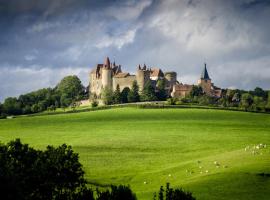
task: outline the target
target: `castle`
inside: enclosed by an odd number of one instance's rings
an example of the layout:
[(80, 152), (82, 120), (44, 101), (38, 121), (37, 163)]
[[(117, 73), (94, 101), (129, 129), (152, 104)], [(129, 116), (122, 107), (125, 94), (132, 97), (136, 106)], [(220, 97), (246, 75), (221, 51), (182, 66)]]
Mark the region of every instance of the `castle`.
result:
[[(145, 65), (138, 65), (136, 75), (133, 75), (127, 72), (122, 72), (121, 65), (116, 65), (114, 61), (112, 64), (107, 56), (103, 64), (97, 64), (95, 68), (90, 72), (90, 76), (89, 91), (90, 97), (94, 95), (98, 98), (102, 98), (101, 97), (102, 90), (106, 87), (114, 91), (118, 84), (121, 92), (125, 87), (131, 88), (134, 81), (137, 81), (140, 93), (143, 89), (145, 84), (150, 80), (152, 87), (156, 88), (158, 80), (164, 79), (165, 83), (165, 89), (169, 97), (170, 96), (179, 98), (187, 96), (190, 92), (193, 86), (192, 85), (183, 84), (177, 81), (177, 72), (167, 72), (163, 73), (162, 69), (156, 68), (150, 68)], [(201, 76), (198, 81), (198, 85), (202, 87), (204, 93), (210, 96), (221, 97), (221, 89), (217, 87), (212, 83), (207, 71), (206, 64)]]

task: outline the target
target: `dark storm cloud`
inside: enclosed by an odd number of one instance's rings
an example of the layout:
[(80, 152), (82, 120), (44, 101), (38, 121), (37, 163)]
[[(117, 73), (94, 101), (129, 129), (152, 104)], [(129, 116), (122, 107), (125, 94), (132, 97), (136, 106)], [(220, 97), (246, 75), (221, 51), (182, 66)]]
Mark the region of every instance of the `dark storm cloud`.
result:
[(107, 55), (121, 64), (125, 70), (134, 72), (137, 65), (145, 63), (149, 65), (177, 71), (180, 82), (195, 83), (204, 62), (209, 63), (209, 72), (214, 82), (221, 87), (237, 87), (249, 89), (259, 86), (270, 89), (270, 74), (269, 70), (270, 62), (270, 29), (269, 25), (270, 13), (270, 1), (254, 0), (224, 0), (139, 0), (100, 0), (96, 1), (82, 0), (49, 0), (45, 1), (29, 0), (14, 0), (0, 1), (0, 101), (7, 96), (18, 94), (42, 87), (53, 86), (64, 76), (73, 73), (79, 75), (86, 86), (88, 78), (87, 73), (94, 64), (102, 62)]

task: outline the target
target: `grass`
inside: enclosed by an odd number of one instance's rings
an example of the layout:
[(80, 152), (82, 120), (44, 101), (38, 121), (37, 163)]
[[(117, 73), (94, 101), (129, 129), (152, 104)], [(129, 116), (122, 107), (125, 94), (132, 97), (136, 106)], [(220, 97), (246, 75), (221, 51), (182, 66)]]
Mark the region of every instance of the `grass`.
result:
[[(158, 191), (160, 186), (169, 181), (173, 187), (179, 186), (191, 191), (197, 199), (215, 199), (219, 200), (226, 199), (270, 199), (270, 176), (261, 176), (262, 173), (270, 174), (270, 147), (257, 150), (253, 156), (253, 146), (262, 143), (270, 145), (270, 115), (256, 113), (236, 112), (217, 110), (191, 109), (152, 109), (118, 108), (113, 109), (78, 113), (15, 118), (0, 121), (0, 141), (7, 142), (16, 138), (21, 138), (23, 142), (28, 143), (32, 146), (42, 149), (50, 144), (57, 145), (64, 143), (72, 145), (75, 151), (79, 153), (81, 161), (85, 169), (88, 181), (94, 185), (129, 184), (139, 199), (152, 199), (153, 192)], [(220, 162), (220, 167), (216, 168), (215, 161)], [(245, 146), (252, 147), (245, 152)]]

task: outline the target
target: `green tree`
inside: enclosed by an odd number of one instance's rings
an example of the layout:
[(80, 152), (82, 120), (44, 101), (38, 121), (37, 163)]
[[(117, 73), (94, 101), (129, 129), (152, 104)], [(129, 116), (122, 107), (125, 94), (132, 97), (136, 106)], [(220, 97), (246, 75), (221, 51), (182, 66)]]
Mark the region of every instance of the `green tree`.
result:
[(31, 106), (27, 105), (22, 108), (22, 112), (23, 114), (27, 114), (31, 113)]
[(97, 107), (99, 103), (98, 99), (97, 101), (97, 97), (96, 93), (92, 93), (94, 94), (91, 94), (91, 100), (90, 100), (92, 108), (93, 107)]
[(75, 75), (73, 76), (68, 76), (64, 77), (56, 87), (56, 91), (61, 95), (61, 98), (63, 94), (68, 98), (72, 100), (76, 100), (76, 101), (81, 99), (84, 93), (84, 88), (82, 84), (81, 83), (80, 79), (76, 76)]
[(255, 96), (254, 95), (253, 100), (252, 106), (253, 110), (258, 111), (263, 111), (265, 108), (267, 102), (263, 100), (265, 99), (263, 97)]
[(129, 93), (128, 94), (128, 102), (138, 102), (140, 101), (139, 88), (139, 87), (136, 80), (134, 81), (133, 82), (132, 87)]
[(142, 91), (141, 98), (142, 101), (153, 101), (157, 100), (157, 98), (155, 94), (155, 90), (151, 83), (151, 81), (147, 81)]
[(38, 105), (37, 104), (33, 104), (31, 107), (31, 112), (34, 113), (38, 112)]
[(270, 91), (268, 91), (268, 97), (267, 102), (265, 108), (266, 111), (269, 112), (270, 112)]
[(101, 97), (105, 105), (109, 105), (113, 104), (113, 99), (114, 101), (113, 96), (113, 92), (111, 88), (107, 87), (106, 87), (104, 88), (103, 89), (101, 95)]
[(129, 187), (129, 186), (120, 185), (118, 186), (114, 186), (112, 185), (110, 190), (100, 191), (97, 188), (97, 196), (96, 200), (135, 200), (137, 199), (135, 194), (133, 193)]
[(262, 97), (262, 98), (266, 100), (267, 98), (267, 92), (262, 89), (263, 88), (257, 87), (256, 87), (252, 93), (254, 96)]
[(252, 104), (253, 103), (253, 99), (252, 95), (248, 93), (244, 93), (243, 95), (242, 93), (241, 99), (240, 106), (246, 110), (248, 110)]
[(128, 103), (128, 95), (130, 91), (131, 90), (127, 87), (126, 87), (122, 90), (121, 95), (121, 102), (124, 103)]
[(9, 97), (7, 98), (6, 98), (3, 104), (3, 111), (7, 114), (11, 115), (15, 115), (22, 114), (22, 112), (21, 103), (16, 99), (18, 98)]
[(157, 90), (158, 88), (157, 96), (158, 100), (166, 100), (167, 96), (167, 94), (165, 88), (165, 80), (163, 79), (161, 79), (157, 81)]
[[(163, 186), (161, 186), (159, 191), (158, 200), (195, 200), (195, 197), (193, 197), (191, 192), (185, 191), (184, 190), (180, 188), (175, 188), (177, 189), (170, 188), (170, 184), (168, 182), (166, 185), (166, 190), (163, 189)], [(156, 200), (156, 195), (154, 192), (154, 200)]]
[(121, 102), (121, 94), (119, 84), (117, 84), (116, 89), (113, 94), (113, 100), (114, 104), (120, 104)]
[(63, 93), (61, 96), (60, 100), (61, 108), (65, 109), (64, 110), (69, 106), (70, 106), (71, 102), (72, 104), (72, 99), (69, 97), (68, 96), (66, 93)]
[(166, 103), (169, 105), (176, 105), (178, 100), (177, 98), (171, 97), (173, 98), (168, 98)]
[(94, 199), (91, 195), (91, 190), (86, 188), (86, 181), (84, 178), (84, 172), (80, 163), (79, 160), (78, 154), (74, 153), (71, 147), (64, 144), (56, 148), (49, 145), (45, 151), (36, 150), (30, 147), (26, 144), (22, 144), (18, 138), (14, 141), (10, 141), (7, 145), (0, 144), (0, 178), (1, 198), (9, 200), (15, 199), (26, 200), (31, 200), (64, 199), (71, 200), (76, 199), (80, 199), (87, 194), (88, 198), (83, 199)]
[(216, 104), (215, 100), (217, 100), (213, 97), (212, 97), (205, 95), (201, 95), (203, 96), (199, 96), (198, 99), (198, 103), (201, 105), (212, 105)]
[(203, 95), (203, 91), (201, 86), (199, 86), (193, 85), (193, 86), (190, 92), (190, 96), (193, 97), (198, 96), (202, 96)]

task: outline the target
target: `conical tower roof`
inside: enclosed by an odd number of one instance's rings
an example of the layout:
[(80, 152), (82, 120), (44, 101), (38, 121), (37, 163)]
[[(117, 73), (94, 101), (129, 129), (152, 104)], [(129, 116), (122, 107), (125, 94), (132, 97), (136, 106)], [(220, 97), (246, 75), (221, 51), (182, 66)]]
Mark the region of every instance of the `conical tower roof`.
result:
[(104, 60), (104, 65), (109, 68), (110, 68), (110, 62), (109, 57), (106, 57), (105, 62)]
[(205, 65), (201, 75), (201, 79), (210, 80), (210, 77), (209, 77), (206, 65), (206, 62)]

